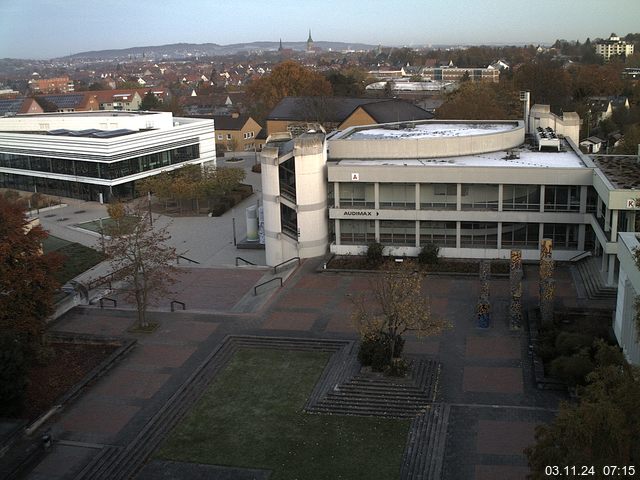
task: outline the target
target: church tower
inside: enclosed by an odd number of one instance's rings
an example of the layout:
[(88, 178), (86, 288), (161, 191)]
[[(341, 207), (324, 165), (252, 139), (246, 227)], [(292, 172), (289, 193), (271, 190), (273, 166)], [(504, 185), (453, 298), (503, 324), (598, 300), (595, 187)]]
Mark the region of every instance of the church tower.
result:
[(309, 28), (309, 33), (307, 41), (307, 48), (306, 46), (307, 52), (309, 52), (313, 51), (313, 40), (311, 35), (311, 31)]

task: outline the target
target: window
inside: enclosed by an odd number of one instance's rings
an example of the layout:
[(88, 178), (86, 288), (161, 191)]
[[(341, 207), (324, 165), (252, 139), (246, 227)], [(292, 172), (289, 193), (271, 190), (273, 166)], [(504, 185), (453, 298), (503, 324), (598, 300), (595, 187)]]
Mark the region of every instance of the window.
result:
[(579, 211), (580, 205), (580, 186), (545, 186), (545, 198), (544, 211)]
[(538, 248), (539, 233), (539, 223), (502, 223), (502, 248), (513, 248), (536, 249)]
[(297, 214), (295, 210), (281, 203), (280, 205), (281, 209), (281, 222), (282, 232), (292, 238), (297, 239), (299, 235), (297, 221)]
[(416, 246), (415, 227), (415, 221), (380, 221), (380, 241), (383, 245), (402, 246)]
[(420, 244), (424, 245), (428, 243), (432, 243), (440, 247), (456, 247), (456, 222), (454, 221), (443, 222), (435, 221), (420, 221)]
[(540, 186), (536, 185), (503, 185), (503, 210), (508, 211), (539, 211), (540, 205)]
[(415, 209), (415, 184), (411, 183), (386, 183), (384, 184), (380, 184), (379, 193), (380, 191), (380, 208), (397, 209)]
[(461, 246), (471, 248), (497, 248), (497, 223), (487, 223), (465, 222), (461, 222)]
[(371, 220), (340, 220), (340, 240), (341, 244), (350, 245), (367, 245), (375, 241), (375, 221)]
[(340, 183), (339, 188), (340, 196), (339, 200), (340, 204), (339, 207), (342, 208), (356, 207), (363, 208), (375, 208), (374, 193), (374, 185), (371, 183), (357, 183)]
[(457, 184), (420, 184), (420, 209), (440, 209), (455, 210), (457, 206)]
[(464, 184), (462, 189), (463, 193), (462, 206), (462, 210), (498, 210), (498, 185), (484, 184)]
[(578, 237), (578, 226), (573, 224), (545, 224), (543, 231), (544, 238), (550, 238), (553, 242), (553, 248), (560, 250), (570, 250), (577, 249), (578, 243), (577, 239)]

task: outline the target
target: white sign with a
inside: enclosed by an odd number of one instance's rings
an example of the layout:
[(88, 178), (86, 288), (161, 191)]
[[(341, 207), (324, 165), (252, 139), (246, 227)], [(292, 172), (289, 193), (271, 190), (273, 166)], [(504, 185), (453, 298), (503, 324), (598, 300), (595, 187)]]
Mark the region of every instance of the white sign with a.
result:
[(627, 209), (631, 209), (636, 208), (637, 203), (636, 199), (627, 199), (626, 203), (626, 207)]
[(354, 181), (359, 181), (359, 173), (352, 173), (351, 176), (351, 180)]

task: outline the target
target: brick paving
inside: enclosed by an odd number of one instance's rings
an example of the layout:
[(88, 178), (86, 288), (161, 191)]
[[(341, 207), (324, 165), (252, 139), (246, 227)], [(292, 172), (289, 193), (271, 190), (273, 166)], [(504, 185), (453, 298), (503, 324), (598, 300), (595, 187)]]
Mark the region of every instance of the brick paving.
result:
[(476, 442), (476, 452), (480, 454), (507, 455), (522, 455), (523, 449), (533, 443), (536, 423), (528, 422), (481, 420), (478, 423), (478, 432)]
[(263, 325), (263, 328), (273, 330), (310, 330), (314, 323), (317, 319), (319, 315), (313, 313), (282, 311), (276, 311), (271, 314)]
[[(54, 325), (57, 330), (134, 337), (139, 342), (131, 354), (50, 422), (55, 439), (70, 442), (91, 442), (125, 447), (189, 377), (196, 367), (219, 346), (226, 335), (236, 333), (353, 340), (358, 338), (350, 319), (353, 295), (370, 294), (370, 276), (314, 272), (318, 261), (308, 261), (279, 289), (270, 291), (271, 300), (255, 311), (244, 314), (227, 314), (264, 274), (260, 270), (190, 269), (196, 272), (179, 288), (189, 300), (187, 312), (152, 312), (150, 317), (161, 325), (154, 333), (147, 335), (126, 332), (134, 321), (134, 311), (87, 308), (73, 310)], [(422, 339), (407, 335), (406, 352), (419, 358), (436, 359), (442, 364), (438, 400), (452, 406), (447, 431), (442, 479), (447, 480), (497, 478), (523, 478), (528, 468), (521, 450), (531, 439), (535, 425), (551, 421), (562, 394), (537, 390), (533, 382), (525, 334), (510, 332), (507, 319), (508, 291), (505, 279), (491, 280), (492, 321), (488, 330), (477, 330), (474, 310), (479, 289), (477, 277), (433, 276), (425, 278), (424, 290), (431, 300), (432, 313), (451, 321), (453, 328), (434, 338)], [(72, 478), (82, 464), (92, 458), (97, 450), (83, 446), (70, 446), (56, 450), (38, 465), (29, 478), (39, 480), (49, 470), (51, 479)], [(558, 305), (579, 304), (568, 268), (560, 266), (556, 269), (559, 280)], [(533, 305), (537, 297), (537, 276), (535, 269), (525, 266), (525, 305)], [(64, 465), (66, 457), (75, 459), (66, 471)]]
[(144, 372), (133, 370), (120, 369), (111, 374), (102, 382), (94, 388), (92, 392), (99, 395), (121, 397), (131, 397), (147, 399), (152, 398), (171, 376), (169, 374), (149, 372)]
[(502, 359), (519, 359), (521, 354), (520, 338), (498, 337), (489, 337), (469, 336), (467, 338), (465, 355), (466, 357)]

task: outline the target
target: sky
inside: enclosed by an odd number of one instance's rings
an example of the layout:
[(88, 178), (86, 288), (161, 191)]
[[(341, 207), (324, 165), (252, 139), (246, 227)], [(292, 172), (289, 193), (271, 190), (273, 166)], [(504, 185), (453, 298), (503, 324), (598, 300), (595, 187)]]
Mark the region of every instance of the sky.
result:
[(587, 38), (607, 38), (612, 31), (622, 36), (640, 31), (640, 0), (323, 0), (317, 1), (289, 0), (0, 0), (0, 58), (22, 58), (47, 59), (85, 51), (159, 45), (182, 42), (227, 44), (260, 41), (306, 41), (309, 28), (315, 41), (338, 41), (393, 46), (415, 46), (435, 44), (551, 44), (558, 38), (583, 41)]

